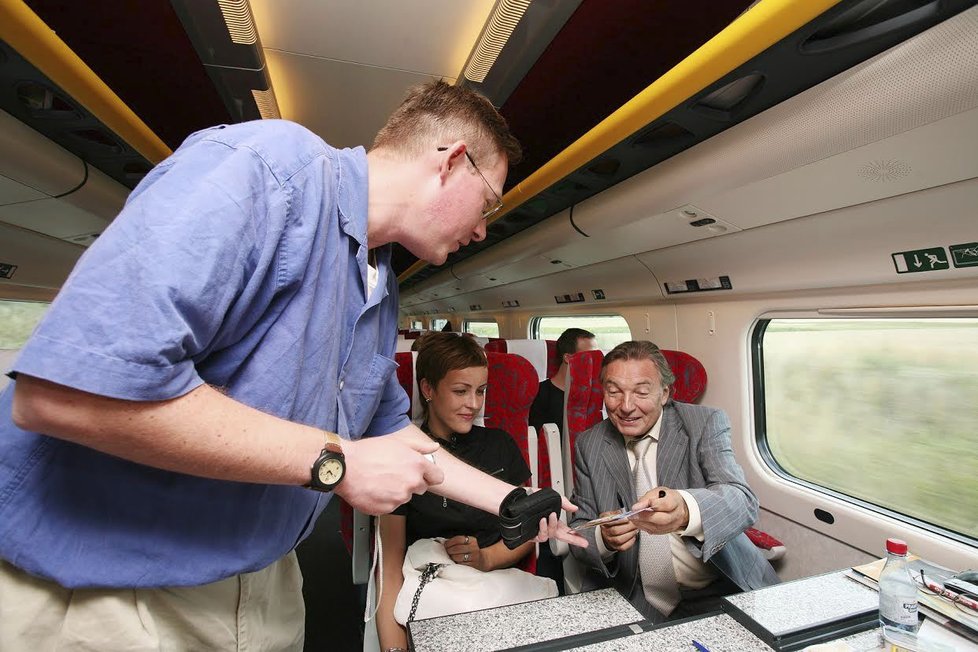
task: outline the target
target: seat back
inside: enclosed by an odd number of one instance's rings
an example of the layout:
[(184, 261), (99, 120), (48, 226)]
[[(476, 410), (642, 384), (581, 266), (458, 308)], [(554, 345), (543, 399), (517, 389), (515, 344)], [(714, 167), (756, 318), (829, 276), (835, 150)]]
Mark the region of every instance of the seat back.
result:
[(700, 400), (705, 391), (707, 383), (707, 373), (701, 362), (689, 354), (680, 351), (668, 350), (661, 350), (675, 376), (675, 380), (672, 387), (672, 398), (680, 402), (695, 403)]
[[(489, 388), (487, 392), (484, 412), (486, 426), (505, 431), (513, 438), (531, 471), (530, 486), (539, 486), (541, 473), (536, 430), (528, 426), (529, 410), (538, 390), (539, 383), (533, 366), (525, 359), (516, 354), (487, 352)], [(536, 572), (537, 549), (522, 560), (518, 567), (530, 573)], [(547, 474), (549, 482), (549, 468)]]
[(600, 369), (604, 353), (598, 350), (576, 352), (568, 360), (568, 375), (566, 381), (564, 419), (561, 430), (561, 449), (563, 453), (564, 483), (568, 496), (574, 490), (573, 446), (577, 436), (601, 421), (603, 417), (603, 389), (600, 382)]
[(422, 418), (422, 410), (421, 406), (422, 400), (421, 394), (416, 380), (415, 369), (415, 365), (417, 357), (417, 352), (408, 351), (395, 353), (395, 361), (398, 365), (396, 372), (398, 381), (408, 396), (411, 402), (411, 409), (408, 414), (409, 418), (414, 422)]
[(521, 356), (510, 353), (499, 353), (487, 352), (489, 388), (486, 395), (486, 401), (484, 410), (486, 427), (499, 429), (509, 433), (516, 443), (533, 475), (533, 485), (539, 481), (538, 461), (539, 459), (536, 441), (530, 446), (528, 421), (529, 409), (538, 390), (539, 384), (536, 373), (531, 364)]
[(497, 338), (495, 339), (490, 339), (483, 348), (488, 353), (492, 352), (495, 353), (507, 353), (507, 341), (504, 339)]
[(553, 376), (559, 367), (559, 361), (556, 357), (556, 341), (552, 340), (526, 339), (491, 339), (483, 346), (487, 352), (506, 353), (511, 353), (520, 355), (527, 359), (533, 366), (537, 373), (538, 378), (541, 382)]

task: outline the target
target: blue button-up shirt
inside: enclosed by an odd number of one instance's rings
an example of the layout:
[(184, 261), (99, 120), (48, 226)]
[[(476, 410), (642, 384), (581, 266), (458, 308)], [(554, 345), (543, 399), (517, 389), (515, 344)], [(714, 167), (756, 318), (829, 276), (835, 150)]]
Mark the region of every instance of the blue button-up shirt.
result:
[[(367, 161), (364, 149), (336, 150), (300, 126), (282, 121), (263, 121), (206, 130), (193, 135), (169, 158), (156, 167), (132, 193), (123, 212), (84, 255), (15, 364), (14, 371), (100, 395), (138, 401), (171, 400), (207, 382), (242, 403), (283, 418), (333, 431), (348, 439), (391, 432), (407, 425), (408, 400), (393, 374), (397, 313), (397, 289), (387, 246), (378, 251), (379, 285), (367, 300)], [(198, 585), (267, 566), (291, 550), (308, 532), (330, 496), (297, 487), (216, 481), (142, 466), (62, 440), (18, 429), (11, 421), (13, 383), (0, 397), (0, 556), (19, 567), (68, 587)]]

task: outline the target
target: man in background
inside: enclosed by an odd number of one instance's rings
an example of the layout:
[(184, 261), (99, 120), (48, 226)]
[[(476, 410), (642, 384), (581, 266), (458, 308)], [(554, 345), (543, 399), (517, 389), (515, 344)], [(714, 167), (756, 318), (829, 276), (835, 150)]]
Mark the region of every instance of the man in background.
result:
[(595, 334), (580, 328), (568, 328), (560, 335), (556, 343), (556, 354), (560, 362), (559, 366), (554, 375), (540, 383), (538, 393), (530, 408), (529, 423), (540, 432), (544, 423), (555, 423), (559, 429), (563, 429), (567, 366), (569, 357), (577, 352), (596, 349)]

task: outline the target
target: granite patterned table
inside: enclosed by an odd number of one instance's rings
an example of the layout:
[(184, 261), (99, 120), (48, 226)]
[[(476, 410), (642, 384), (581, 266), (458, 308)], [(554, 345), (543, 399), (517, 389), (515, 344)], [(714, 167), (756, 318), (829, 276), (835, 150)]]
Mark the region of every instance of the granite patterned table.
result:
[(728, 606), (724, 609), (775, 649), (798, 649), (812, 643), (841, 637), (875, 627), (878, 620), (878, 592), (846, 577), (842, 570), (830, 573), (787, 582), (748, 592), (728, 596), (724, 599)]
[(502, 650), (549, 641), (643, 621), (643, 617), (613, 588), (538, 601), (412, 622), (407, 628), (414, 652), (457, 652), (461, 650)]
[(643, 652), (651, 650), (658, 652), (689, 652), (693, 651), (692, 640), (697, 640), (712, 652), (771, 652), (771, 648), (725, 613), (688, 621), (684, 621), (659, 627), (653, 630), (622, 637), (616, 639), (569, 649), (582, 652)]

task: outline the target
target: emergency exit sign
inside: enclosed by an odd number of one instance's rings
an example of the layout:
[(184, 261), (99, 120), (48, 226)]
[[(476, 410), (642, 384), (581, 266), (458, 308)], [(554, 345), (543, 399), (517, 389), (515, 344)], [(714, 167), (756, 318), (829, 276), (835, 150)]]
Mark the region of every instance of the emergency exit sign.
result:
[(897, 273), (911, 273), (947, 270), (950, 266), (947, 254), (943, 247), (939, 247), (901, 252), (891, 254)]

